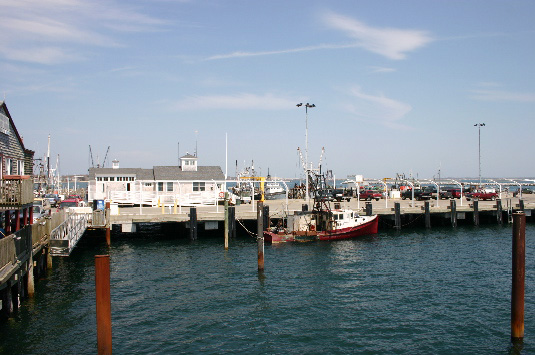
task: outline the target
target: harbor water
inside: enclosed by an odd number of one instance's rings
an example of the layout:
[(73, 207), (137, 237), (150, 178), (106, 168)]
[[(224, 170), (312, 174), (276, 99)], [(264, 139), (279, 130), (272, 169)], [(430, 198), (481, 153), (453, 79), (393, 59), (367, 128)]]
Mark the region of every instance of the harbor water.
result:
[[(383, 233), (356, 240), (273, 245), (265, 246), (265, 274), (258, 276), (256, 241), (245, 235), (231, 241), (229, 251), (224, 251), (222, 239), (200, 235), (198, 241), (189, 241), (186, 236), (146, 226), (135, 234), (113, 234), (110, 250), (113, 339), (114, 354), (177, 354), (181, 353), (302, 354), (326, 353), (341, 354), (515, 354), (510, 345), (511, 244), (511, 225), (474, 227), (422, 229)], [(54, 258), (54, 266), (43, 279), (36, 280), (36, 297), (24, 301), (16, 316), (0, 323), (0, 354), (96, 354), (96, 336), (94, 255), (109, 253), (103, 237), (85, 236), (69, 258)], [(535, 354), (535, 296), (534, 285), (535, 227), (528, 225), (526, 232), (526, 260), (525, 335), (522, 354)]]

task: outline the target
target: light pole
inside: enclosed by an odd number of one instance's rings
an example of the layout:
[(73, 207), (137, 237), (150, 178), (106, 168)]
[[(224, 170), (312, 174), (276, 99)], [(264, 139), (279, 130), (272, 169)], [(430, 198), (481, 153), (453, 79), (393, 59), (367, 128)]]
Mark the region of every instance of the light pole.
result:
[(473, 125), (478, 127), (478, 140), (479, 158), (479, 187), (481, 187), (481, 144), (480, 146), (481, 140), (481, 127), (486, 125), (484, 124), (486, 123), (478, 123)]
[[(316, 107), (315, 104), (311, 104), (307, 103), (305, 105), (305, 114), (306, 112), (305, 119), (305, 170), (306, 178), (305, 176), (306, 182), (306, 197), (307, 203), (308, 205), (309, 198), (309, 194), (308, 169), (309, 171), (308, 162), (308, 108), (311, 108)], [(300, 103), (299, 103), (295, 106), (300, 107), (304, 104)]]

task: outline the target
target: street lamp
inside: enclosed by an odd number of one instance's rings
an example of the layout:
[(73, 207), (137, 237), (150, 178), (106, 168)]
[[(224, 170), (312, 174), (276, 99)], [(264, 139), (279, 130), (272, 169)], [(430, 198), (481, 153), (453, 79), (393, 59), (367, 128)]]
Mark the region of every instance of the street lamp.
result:
[(478, 123), (473, 125), (478, 127), (478, 135), (479, 141), (478, 139), (479, 157), (479, 185), (481, 188), (481, 144), (480, 146), (481, 140), (481, 134), (480, 134), (482, 125), (483, 126), (485, 126), (485, 123)]
[[(306, 118), (305, 123), (305, 168), (306, 178), (305, 176), (306, 182), (306, 195), (307, 205), (308, 203), (309, 198), (309, 194), (308, 169), (309, 171), (308, 164), (308, 108), (311, 108), (316, 107), (315, 104), (311, 104), (307, 103), (304, 105), (305, 107)], [(295, 106), (300, 107), (304, 104), (303, 103), (299, 103)]]

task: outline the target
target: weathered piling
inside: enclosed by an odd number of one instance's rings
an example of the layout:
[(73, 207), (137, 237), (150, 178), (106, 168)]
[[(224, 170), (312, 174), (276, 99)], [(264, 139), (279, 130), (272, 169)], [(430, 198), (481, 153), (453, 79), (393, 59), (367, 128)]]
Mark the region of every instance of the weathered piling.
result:
[(191, 207), (190, 210), (190, 220), (189, 224), (190, 228), (190, 239), (192, 240), (196, 240), (197, 238), (197, 227), (198, 229), (197, 220), (197, 211), (195, 207)]
[(228, 196), (229, 198), (228, 192), (225, 192), (224, 197), (224, 246), (225, 250), (228, 250), (229, 243), (228, 238), (229, 240), (229, 209)]
[(496, 202), (497, 220), (498, 224), (502, 224), (503, 222), (503, 218), (502, 203), (501, 199), (497, 199)]
[(366, 212), (366, 216), (371, 216), (373, 213), (372, 207), (372, 203), (370, 202), (366, 202), (365, 208)]
[(271, 222), (269, 214), (269, 209), (270, 211), (269, 205), (264, 205), (263, 208), (263, 230), (265, 230), (269, 228), (271, 224)]
[(308, 204), (302, 204), (302, 211), (304, 212), (308, 211)]
[(424, 203), (425, 219), (425, 228), (429, 229), (431, 228), (431, 224), (430, 207), (430, 203), (429, 201), (425, 201)]
[(257, 205), (257, 233), (258, 255), (258, 271), (261, 272), (264, 270), (264, 250), (263, 217), (263, 202), (258, 200)]
[(519, 201), (519, 209), (520, 211), (524, 211), (525, 210), (524, 201), (525, 200), (521, 199)]
[(106, 225), (105, 231), (106, 239), (107, 246), (111, 246), (111, 237), (110, 218), (110, 214), (111, 204), (110, 202), (106, 202), (105, 207), (105, 213), (106, 219), (105, 217), (106, 223), (105, 221)]
[(394, 228), (398, 230), (402, 229), (401, 228), (401, 209), (399, 201), (394, 204), (395, 218), (395, 224)]
[(453, 200), (450, 200), (451, 221), (452, 228), (453, 227), (457, 227), (457, 218), (456, 205), (456, 201), (452, 199)]
[(479, 207), (478, 202), (480, 202), (476, 199), (474, 199), (473, 202), (473, 222), (475, 226), (479, 226)]
[(525, 214), (522, 212), (513, 214), (513, 230), (512, 253), (512, 283), (511, 306), (511, 340), (514, 342), (522, 341), (524, 336), (524, 306), (525, 284), (525, 225), (526, 221)]
[(110, 264), (109, 255), (95, 255), (95, 271), (96, 293), (96, 307), (97, 329), (97, 346), (98, 354), (112, 354), (111, 302), (110, 285)]
[(33, 296), (35, 292), (34, 275), (34, 268), (33, 255), (32, 257), (31, 253), (28, 261), (27, 280), (27, 288), (28, 296), (31, 297)]
[(111, 246), (111, 229), (108, 225), (105, 229), (105, 233), (107, 246)]
[(234, 206), (230, 206), (229, 209), (229, 234), (231, 238), (236, 238), (236, 225), (235, 208)]

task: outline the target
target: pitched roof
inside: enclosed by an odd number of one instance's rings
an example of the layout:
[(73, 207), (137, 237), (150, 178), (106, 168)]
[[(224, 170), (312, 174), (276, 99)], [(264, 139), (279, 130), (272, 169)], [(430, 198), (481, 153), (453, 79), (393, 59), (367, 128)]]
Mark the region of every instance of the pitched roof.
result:
[(157, 180), (224, 180), (224, 175), (221, 168), (218, 166), (198, 166), (196, 171), (182, 171), (180, 167), (176, 166), (154, 166), (154, 179)]

